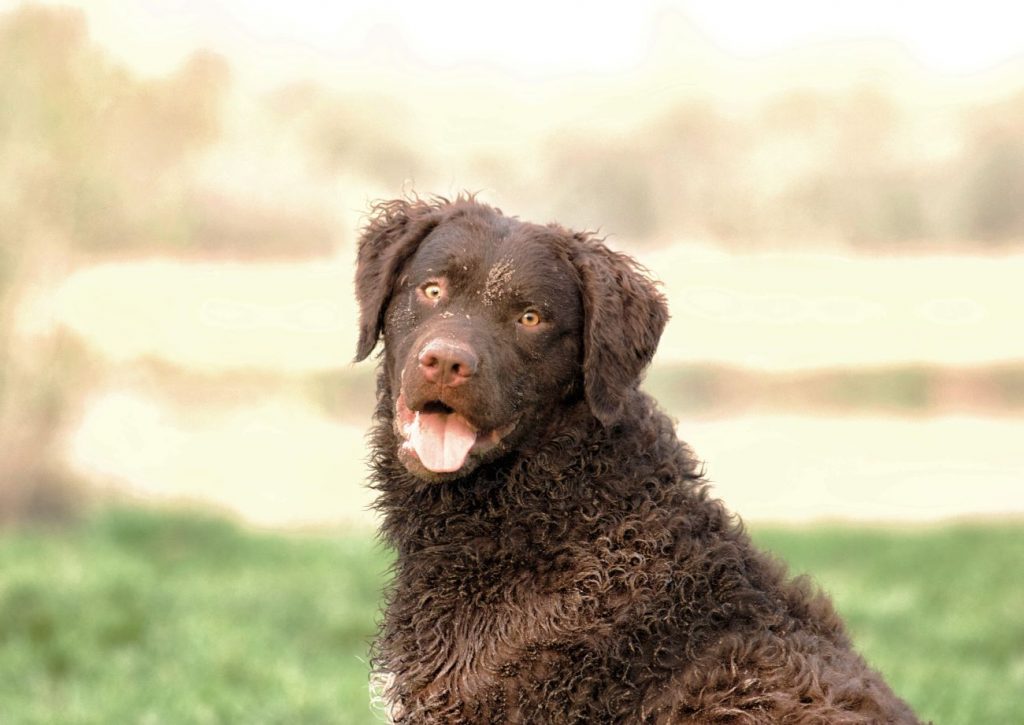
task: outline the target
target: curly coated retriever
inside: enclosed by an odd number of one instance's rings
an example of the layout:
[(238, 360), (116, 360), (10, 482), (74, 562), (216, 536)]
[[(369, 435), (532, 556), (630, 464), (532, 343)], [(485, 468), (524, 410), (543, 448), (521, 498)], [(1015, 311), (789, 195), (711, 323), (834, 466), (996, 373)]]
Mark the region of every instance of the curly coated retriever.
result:
[(357, 360), (366, 359), (383, 335), (371, 458), (384, 536), (398, 556), (374, 656), (375, 671), (385, 674), (391, 718), (403, 723), (918, 723), (910, 709), (856, 653), (829, 599), (804, 578), (789, 579), (783, 564), (756, 549), (735, 517), (710, 495), (694, 453), (677, 439), (672, 422), (638, 386), (668, 318), (665, 300), (638, 264), (585, 233), (522, 222), (468, 196), (450, 200), (403, 199), (377, 204), (359, 242), (356, 284), (361, 316)]

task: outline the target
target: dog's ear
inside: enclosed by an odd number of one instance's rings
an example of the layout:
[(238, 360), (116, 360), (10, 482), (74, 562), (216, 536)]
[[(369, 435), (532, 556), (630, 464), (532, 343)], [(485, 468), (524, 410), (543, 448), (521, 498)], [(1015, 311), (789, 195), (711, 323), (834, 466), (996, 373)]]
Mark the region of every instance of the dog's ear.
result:
[(360, 332), (355, 361), (361, 361), (370, 354), (383, 330), (384, 315), (403, 265), (415, 252), (421, 241), (441, 222), (443, 201), (432, 203), (417, 199), (398, 199), (373, 205), (372, 214), (359, 239), (355, 283), (356, 294), (360, 310)]
[(651, 360), (669, 317), (666, 300), (641, 265), (627, 255), (613, 251), (585, 234), (577, 233), (573, 235), (572, 259), (579, 274), (584, 315), (583, 346), (584, 395), (593, 414), (606, 426), (615, 422), (630, 391), (636, 387), (643, 371)]

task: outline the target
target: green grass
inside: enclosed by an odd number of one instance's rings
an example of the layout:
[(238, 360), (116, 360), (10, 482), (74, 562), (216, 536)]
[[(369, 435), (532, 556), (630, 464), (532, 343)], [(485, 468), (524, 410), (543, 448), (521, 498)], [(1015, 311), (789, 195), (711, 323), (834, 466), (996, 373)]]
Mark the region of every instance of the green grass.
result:
[(903, 530), (860, 528), (824, 528), (754, 531), (757, 542), (785, 558), (794, 572), (809, 572), (831, 594), (861, 651), (872, 665), (884, 673), (895, 690), (912, 704), (921, 716), (938, 724), (997, 723), (1009, 725), (1024, 723), (1024, 525), (969, 525)]
[[(381, 720), (368, 707), (366, 654), (389, 556), (368, 537), (296, 537), (247, 532), (219, 519), (196, 515), (113, 509), (66, 530), (19, 529), (0, 533), (0, 724), (107, 723), (370, 723)], [(864, 528), (756, 529), (757, 541), (787, 558), (796, 571), (809, 571), (831, 592), (864, 654), (922, 714), (938, 723), (1022, 723), (1024, 687), (1024, 526), (954, 526), (907, 531)]]
[(295, 538), (247, 533), (224, 521), (192, 515), (120, 510), (109, 512), (79, 528), (54, 534), (27, 530), (0, 538), (0, 723), (76, 724), (83, 723), (373, 723), (368, 707), (366, 651), (374, 626), (380, 583), (390, 559), (370, 538)]

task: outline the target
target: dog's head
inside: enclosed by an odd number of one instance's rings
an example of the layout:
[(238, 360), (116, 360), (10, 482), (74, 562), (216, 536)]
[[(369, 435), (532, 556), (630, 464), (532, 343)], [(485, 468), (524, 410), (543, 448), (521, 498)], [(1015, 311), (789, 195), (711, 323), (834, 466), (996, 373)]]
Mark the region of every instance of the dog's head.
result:
[(586, 234), (518, 221), (468, 197), (455, 200), (398, 200), (378, 204), (359, 241), (356, 287), (361, 317), (357, 361), (365, 359), (383, 334), (385, 380), (391, 399), (399, 461), (412, 473), (429, 481), (457, 478), (542, 433), (556, 408), (582, 400), (604, 425), (613, 425), (653, 354), (668, 316), (664, 298), (631, 258), (612, 251)]

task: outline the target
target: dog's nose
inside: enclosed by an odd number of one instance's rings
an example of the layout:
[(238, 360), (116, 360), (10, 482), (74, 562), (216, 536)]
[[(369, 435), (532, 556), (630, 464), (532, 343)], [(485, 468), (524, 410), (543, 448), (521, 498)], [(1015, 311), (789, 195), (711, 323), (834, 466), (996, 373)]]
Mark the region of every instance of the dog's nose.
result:
[(430, 382), (452, 387), (462, 384), (476, 373), (478, 365), (478, 359), (475, 353), (466, 345), (439, 340), (434, 340), (427, 344), (420, 352), (418, 358), (419, 366), (425, 378)]

